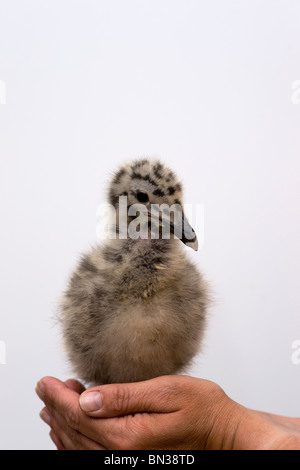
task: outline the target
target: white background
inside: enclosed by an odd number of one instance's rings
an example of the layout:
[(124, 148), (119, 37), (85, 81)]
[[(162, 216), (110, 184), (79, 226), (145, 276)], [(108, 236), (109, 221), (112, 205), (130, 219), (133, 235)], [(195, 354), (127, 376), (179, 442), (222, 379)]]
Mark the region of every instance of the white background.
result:
[(56, 302), (80, 253), (86, 250), (96, 237), (96, 212), (112, 170), (125, 160), (141, 156), (156, 155), (171, 166), (185, 182), (185, 202), (205, 204), (205, 240), (203, 250), (189, 254), (213, 285), (215, 296), (203, 352), (196, 358), (191, 374), (217, 381), (233, 399), (247, 406), (284, 415), (299, 416), (300, 366), (292, 363), (292, 342), (300, 339), (300, 162), (300, 106), (292, 96), (292, 83), (300, 78), (300, 2), (296, 0), (125, 0), (0, 0), (0, 79), (6, 84), (6, 104), (0, 104), (0, 339), (6, 346), (6, 365), (0, 364), (0, 448), (5, 449), (54, 449), (46, 426), (38, 416), (41, 404), (34, 392), (37, 380), (46, 374), (65, 379), (70, 375), (62, 350), (58, 331), (53, 321)]

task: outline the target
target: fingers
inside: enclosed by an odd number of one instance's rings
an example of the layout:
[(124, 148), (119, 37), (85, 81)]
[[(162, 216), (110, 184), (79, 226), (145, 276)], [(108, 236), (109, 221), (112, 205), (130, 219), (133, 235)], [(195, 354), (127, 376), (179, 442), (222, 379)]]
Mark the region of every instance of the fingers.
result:
[(46, 377), (40, 381), (37, 385), (36, 391), (38, 395), (45, 403), (49, 411), (52, 412), (54, 407), (62, 414), (66, 412), (72, 416), (74, 415), (74, 421), (77, 417), (78, 399), (79, 395), (76, 391), (69, 388), (61, 381), (52, 377)]
[(176, 411), (180, 408), (182, 400), (182, 395), (184, 391), (182, 376), (165, 376), (141, 382), (97, 386), (87, 390), (80, 395), (79, 403), (82, 410), (91, 417), (113, 417), (125, 415), (133, 413), (152, 412), (161, 413), (168, 413)]
[(85, 391), (85, 387), (78, 381), (74, 379), (69, 379), (64, 382), (64, 383), (66, 386), (72, 390), (73, 390), (79, 394), (83, 393)]
[(53, 442), (57, 448), (57, 450), (66, 450), (66, 449), (63, 444), (61, 440), (56, 435), (53, 431), (52, 429), (49, 434), (50, 437)]
[(79, 394), (66, 386), (66, 384), (52, 377), (44, 377), (38, 384), (36, 390), (37, 394), (44, 402), (46, 406), (44, 410), (48, 412), (48, 417), (42, 413), (42, 419), (48, 423), (56, 435), (67, 449), (80, 448), (90, 448), (91, 444), (87, 440), (82, 440), (81, 434), (103, 448), (107, 449), (119, 447), (126, 430), (123, 423), (118, 421), (118, 418), (102, 420), (93, 419), (85, 414), (81, 409), (79, 405)]
[(45, 402), (46, 406), (40, 413), (41, 418), (51, 427), (50, 436), (58, 449), (67, 449), (71, 450), (88, 449), (104, 449), (104, 447), (98, 444), (91, 439), (80, 432), (80, 414), (85, 420), (85, 417), (79, 407), (78, 402), (79, 392), (83, 392), (84, 388), (80, 383), (72, 379), (69, 380), (64, 383), (54, 378), (49, 377), (44, 380), (40, 381), (37, 387), (37, 393), (41, 399)]
[(53, 441), (59, 450), (63, 450), (67, 449), (70, 450), (103, 450), (104, 448), (92, 440), (88, 438), (79, 432), (73, 429), (68, 426), (65, 419), (55, 410), (53, 414), (49, 412), (47, 408), (43, 408), (40, 414), (41, 418), (51, 427), (50, 436)]

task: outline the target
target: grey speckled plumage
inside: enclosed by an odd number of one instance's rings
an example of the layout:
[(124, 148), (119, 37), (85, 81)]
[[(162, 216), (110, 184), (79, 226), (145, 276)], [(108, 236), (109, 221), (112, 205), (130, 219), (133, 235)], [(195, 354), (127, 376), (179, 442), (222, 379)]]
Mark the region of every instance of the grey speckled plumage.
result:
[[(60, 317), (66, 351), (75, 374), (88, 385), (97, 384), (140, 381), (162, 375), (183, 372), (200, 348), (206, 323), (206, 312), (209, 299), (207, 284), (195, 266), (187, 257), (183, 243), (174, 237), (170, 239), (122, 239), (108, 240), (94, 247), (82, 257), (70, 280), (60, 304)], [(142, 159), (123, 166), (114, 176), (110, 185), (108, 199), (118, 210), (118, 197), (126, 194), (129, 206), (142, 200), (145, 205), (166, 203), (170, 205), (176, 203), (182, 205), (182, 186), (173, 172), (157, 160)]]

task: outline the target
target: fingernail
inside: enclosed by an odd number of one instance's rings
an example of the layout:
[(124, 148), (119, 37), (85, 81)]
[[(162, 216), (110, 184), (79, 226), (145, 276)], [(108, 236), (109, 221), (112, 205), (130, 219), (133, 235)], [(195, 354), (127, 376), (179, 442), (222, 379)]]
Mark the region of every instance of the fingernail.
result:
[(47, 424), (50, 425), (50, 421), (51, 419), (49, 414), (44, 410), (43, 409), (40, 413), (40, 416), (43, 421)]
[(102, 405), (102, 400), (100, 392), (96, 392), (90, 391), (92, 392), (85, 392), (80, 396), (79, 401), (81, 407), (83, 411), (87, 412), (98, 411), (101, 409)]
[(37, 384), (36, 389), (35, 389), (37, 394), (38, 394), (39, 397), (43, 400), (45, 396), (45, 384), (44, 386), (43, 382), (39, 381)]

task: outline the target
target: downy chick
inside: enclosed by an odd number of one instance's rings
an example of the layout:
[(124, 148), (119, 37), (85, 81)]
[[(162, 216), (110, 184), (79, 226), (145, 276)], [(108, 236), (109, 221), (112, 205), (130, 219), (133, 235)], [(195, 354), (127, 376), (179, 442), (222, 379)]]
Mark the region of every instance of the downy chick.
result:
[[(81, 380), (90, 385), (97, 384), (141, 381), (165, 374), (173, 374), (184, 371), (200, 348), (206, 323), (206, 314), (209, 296), (205, 280), (185, 254), (184, 244), (197, 249), (197, 237), (184, 216), (182, 202), (182, 185), (172, 171), (157, 160), (141, 159), (125, 165), (115, 173), (109, 189), (108, 198), (116, 210), (116, 238), (98, 244), (82, 257), (70, 280), (60, 305), (60, 316), (64, 341), (73, 370)], [(128, 215), (133, 204), (143, 204), (146, 212), (139, 236), (129, 237), (129, 226), (135, 217)], [(166, 204), (178, 208), (179, 219), (175, 211), (168, 220), (166, 211), (161, 212), (157, 218), (151, 208), (154, 204)], [(126, 239), (119, 224), (120, 200), (126, 200)], [(174, 237), (177, 228), (183, 228), (183, 221), (186, 229), (181, 239)], [(169, 227), (171, 235), (168, 240), (161, 237), (163, 228)], [(152, 231), (156, 228), (156, 235), (151, 237)]]

